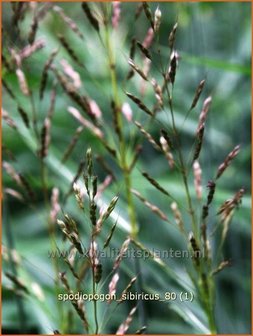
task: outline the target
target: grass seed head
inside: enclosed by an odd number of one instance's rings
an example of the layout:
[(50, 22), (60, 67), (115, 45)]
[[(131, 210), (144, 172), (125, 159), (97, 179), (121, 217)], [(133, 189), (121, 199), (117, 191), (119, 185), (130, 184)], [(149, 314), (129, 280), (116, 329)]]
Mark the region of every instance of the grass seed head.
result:
[(196, 194), (198, 199), (201, 200), (202, 196), (202, 171), (199, 163), (196, 159), (193, 164), (194, 183)]
[(130, 237), (129, 239), (128, 237), (123, 243), (120, 251), (118, 255), (115, 260), (113, 267), (114, 272), (119, 267), (120, 263), (122, 260), (126, 252), (131, 241)]
[(156, 142), (155, 140), (150, 133), (147, 132), (139, 122), (135, 121), (135, 125), (137, 126), (140, 131), (150, 143), (156, 150), (160, 151), (160, 147)]
[(86, 15), (92, 27), (98, 32), (99, 32), (99, 23), (95, 16), (93, 14), (91, 10), (90, 9), (89, 5), (85, 2), (82, 3), (82, 8)]
[(171, 52), (174, 48), (176, 34), (178, 26), (178, 23), (176, 22), (173, 27), (172, 30), (169, 35), (168, 41), (169, 47), (171, 50)]
[(120, 20), (121, 8), (121, 3), (118, 1), (113, 1), (112, 4), (113, 9), (112, 14), (112, 27), (115, 29), (117, 29), (119, 25)]
[(185, 231), (183, 221), (182, 215), (180, 211), (179, 210), (178, 206), (176, 202), (172, 202), (171, 205), (171, 209), (173, 213), (175, 220), (175, 221), (179, 228), (182, 233), (186, 232)]
[[(117, 273), (115, 273), (112, 278), (109, 284), (109, 292), (110, 296), (114, 296), (116, 293), (116, 288), (119, 278), (119, 274)], [(111, 299), (110, 300), (109, 298), (108, 303), (111, 303)]]
[(30, 90), (29, 90), (25, 75), (23, 71), (19, 68), (16, 71), (17, 79), (18, 77), (19, 86), (21, 91), (25, 96), (29, 96), (30, 94)]
[(190, 109), (193, 109), (197, 104), (199, 100), (201, 94), (204, 88), (205, 82), (205, 80), (202, 80), (199, 84), (196, 90), (192, 103)]
[(170, 196), (170, 195), (159, 183), (146, 172), (142, 172), (142, 174), (155, 188), (167, 196), (171, 197)]
[(124, 335), (129, 328), (133, 318), (133, 316), (137, 308), (138, 307), (134, 307), (130, 312), (126, 320), (121, 324), (116, 333), (116, 335)]
[(148, 108), (139, 98), (135, 96), (130, 93), (126, 92), (126, 94), (138, 107), (146, 113), (151, 116), (153, 116), (153, 112), (150, 110)]
[(154, 37), (154, 30), (151, 28), (149, 28), (145, 37), (143, 41), (142, 45), (145, 49), (149, 49), (151, 47)]
[(238, 154), (240, 150), (240, 145), (238, 145), (234, 147), (234, 148), (228, 155), (225, 159), (223, 163), (218, 167), (218, 170), (216, 175), (216, 179), (220, 178), (220, 177), (224, 172), (230, 165), (233, 160)]
[(143, 2), (143, 6), (144, 12), (153, 30), (155, 30), (153, 17), (152, 12), (148, 3), (147, 2)]
[(157, 33), (158, 32), (160, 27), (162, 14), (160, 9), (159, 8), (158, 6), (157, 8), (154, 15), (154, 31)]

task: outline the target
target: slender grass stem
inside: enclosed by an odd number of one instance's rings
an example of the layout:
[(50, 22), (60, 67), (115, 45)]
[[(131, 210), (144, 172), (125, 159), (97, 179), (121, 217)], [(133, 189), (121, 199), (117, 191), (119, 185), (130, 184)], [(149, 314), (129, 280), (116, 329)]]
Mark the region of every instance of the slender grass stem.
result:
[[(126, 155), (126, 144), (123, 137), (119, 137), (120, 156), (120, 160), (119, 164), (122, 170), (124, 177), (126, 197), (127, 201), (129, 218), (131, 226), (131, 237), (136, 238), (138, 233), (138, 229), (134, 207), (133, 198), (131, 191), (132, 186), (131, 177), (131, 173), (127, 164)], [(110, 71), (111, 82), (112, 86), (113, 94), (116, 106), (120, 106), (119, 94), (118, 96), (117, 78), (115, 68), (115, 62), (113, 53), (112, 48), (108, 24), (108, 20), (106, 20), (105, 31), (105, 45), (107, 49), (108, 57), (108, 63)], [(117, 121), (116, 121), (119, 126), (121, 134), (122, 132), (122, 117), (121, 112), (118, 108), (116, 114)]]
[(180, 168), (184, 185), (190, 214), (192, 222), (192, 229), (195, 237), (198, 241), (198, 230), (196, 221), (195, 214), (193, 207), (190, 193), (189, 188), (187, 174), (186, 167), (184, 162), (183, 155), (181, 149), (181, 144), (179, 134), (176, 125), (174, 116), (174, 112), (172, 98), (169, 91), (168, 87), (168, 83), (166, 83), (166, 89), (168, 97), (170, 112), (171, 112), (172, 124), (173, 131), (175, 135), (177, 143), (177, 147), (181, 169)]

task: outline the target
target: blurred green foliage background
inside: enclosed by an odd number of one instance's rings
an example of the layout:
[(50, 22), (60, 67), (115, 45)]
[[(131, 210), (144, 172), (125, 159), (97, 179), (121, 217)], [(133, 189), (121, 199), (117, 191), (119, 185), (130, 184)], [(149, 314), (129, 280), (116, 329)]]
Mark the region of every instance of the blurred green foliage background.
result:
[[(217, 275), (216, 316), (219, 333), (250, 333), (251, 263), (251, 107), (251, 3), (216, 2), (197, 3), (150, 3), (153, 12), (158, 5), (163, 15), (159, 39), (154, 43), (151, 73), (156, 79), (161, 81), (160, 68), (168, 63), (168, 35), (178, 17), (179, 26), (176, 41), (176, 48), (180, 57), (173, 96), (175, 108), (176, 122), (181, 131), (184, 156), (188, 157), (194, 140), (202, 99), (212, 94), (213, 102), (208, 118), (204, 146), (200, 160), (203, 172), (203, 186), (205, 186), (227, 154), (237, 144), (241, 144), (241, 152), (218, 184), (216, 197), (212, 210), (211, 233), (217, 221), (216, 211), (221, 204), (243, 186), (246, 191), (240, 210), (236, 212), (231, 224), (224, 250), (224, 259), (232, 259), (232, 267)], [(33, 133), (25, 129), (17, 112), (16, 106), (3, 88), (3, 106), (18, 125), (19, 132), (11, 130), (3, 120), (3, 160), (7, 161), (27, 177), (36, 195), (36, 203), (31, 207), (8, 196), (3, 197), (3, 245), (17, 249), (22, 261), (17, 271), (30, 287), (33, 282), (39, 283), (46, 299), (42, 301), (31, 298), (27, 300), (18, 299), (8, 288), (10, 282), (3, 276), (3, 333), (19, 332), (48, 333), (61, 328), (53, 284), (53, 267), (48, 255), (50, 244), (45, 222), (46, 209), (42, 197), (40, 177), (40, 166), (36, 153), (37, 147)], [(85, 70), (75, 65), (62, 47), (56, 59), (66, 58), (81, 75), (82, 91), (96, 101), (102, 110), (106, 133), (113, 146), (115, 141), (112, 131), (112, 119), (110, 105), (112, 91), (105, 52), (96, 33), (88, 23), (79, 3), (59, 3), (67, 15), (77, 23), (85, 38), (83, 43), (57, 15), (50, 12), (40, 24), (36, 38), (44, 38), (46, 46), (23, 63), (23, 69), (33, 93), (41, 127), (49, 107), (51, 90), (54, 79), (51, 74), (44, 99), (40, 102), (38, 92), (43, 67), (52, 49), (59, 45), (57, 34), (61, 33), (70, 41), (71, 45), (85, 66)], [(47, 160), (49, 188), (59, 187), (61, 200), (70, 187), (70, 183), (86, 150), (90, 146), (96, 154), (103, 155), (114, 169), (119, 181), (108, 188), (104, 195), (107, 201), (119, 192), (121, 197), (117, 210), (122, 219), (128, 220), (120, 172), (111, 161), (101, 144), (87, 131), (83, 132), (71, 157), (64, 165), (60, 165), (61, 158), (79, 123), (67, 112), (67, 107), (74, 105), (58, 85), (55, 109), (51, 133), (52, 137)], [(197, 302), (191, 304), (146, 302), (140, 310), (148, 327), (147, 333), (206, 333), (206, 321)], [(142, 154), (133, 175), (133, 186), (172, 218), (168, 200), (147, 184), (140, 171), (144, 168), (181, 202), (186, 201), (179, 173), (169, 170), (168, 165), (162, 154), (157, 152), (144, 140)], [(124, 93), (123, 81), (128, 70), (127, 61), (132, 35), (142, 42), (150, 25), (143, 13), (135, 24), (133, 15), (138, 3), (122, 3), (119, 29), (112, 33), (121, 100), (129, 102)], [(140, 232), (139, 239), (145, 246), (157, 249), (186, 248), (179, 233), (147, 210), (138, 200), (134, 198)], [(22, 22), (19, 37), (12, 24), (12, 12), (9, 3), (3, 3), (2, 19), (3, 27), (3, 54), (8, 57), (10, 47), (18, 51), (27, 45), (27, 36), (32, 16), (31, 9)], [(162, 270), (153, 261), (139, 261), (145, 290), (153, 292), (176, 290), (178, 285), (168, 271)], [(2, 76), (12, 89), (25, 110), (31, 115), (31, 107), (26, 97), (21, 94), (15, 74), (2, 69)], [(204, 78), (208, 81), (200, 102), (180, 129), (199, 81)], [(124, 320), (132, 306), (130, 302), (121, 306), (112, 317), (105, 332), (114, 333), (120, 323)], [(81, 222), (84, 243), (88, 244), (88, 225), (78, 211), (74, 196), (70, 196), (65, 209)], [(170, 122), (168, 111), (158, 112), (157, 121), (148, 125), (149, 132), (158, 140), (161, 126), (166, 127)], [(186, 270), (189, 261), (180, 259), (164, 260), (186, 283), (190, 283)], [(133, 260), (125, 260), (120, 273), (122, 290), (135, 273)], [(130, 145), (133, 141), (140, 141), (141, 137), (135, 127), (125, 122), (124, 134), (129, 143), (129, 157), (132, 153)], [(113, 242), (118, 248), (127, 234), (127, 226), (117, 228)], [(128, 92), (139, 92), (140, 80), (136, 77), (126, 85)], [(145, 123), (146, 117), (131, 103), (134, 119)], [(4, 171), (3, 176), (3, 187), (17, 187)], [(148, 88), (145, 98), (146, 104), (154, 105), (153, 91)], [(101, 182), (106, 175), (97, 164), (96, 171)], [(132, 333), (140, 326), (137, 317), (131, 326)], [(4, 260), (3, 271), (10, 270), (12, 266)], [(81, 333), (78, 321), (71, 332)], [(24, 318), (20, 322), (20, 308), (24, 313)], [(109, 261), (104, 268), (109, 270), (112, 265)], [(195, 199), (193, 182), (190, 192)], [(218, 247), (213, 238), (213, 250)], [(200, 205), (195, 201), (196, 208), (200, 211)], [(101, 3), (90, 4), (99, 8)], [(188, 230), (187, 214), (184, 215)], [(61, 235), (57, 242), (61, 246)], [(103, 308), (101, 303), (100, 314)]]

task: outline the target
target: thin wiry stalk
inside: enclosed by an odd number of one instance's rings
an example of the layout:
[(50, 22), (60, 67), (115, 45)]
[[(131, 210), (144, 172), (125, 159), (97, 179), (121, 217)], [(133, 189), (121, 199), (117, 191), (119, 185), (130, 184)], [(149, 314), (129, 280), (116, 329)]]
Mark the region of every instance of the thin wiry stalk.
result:
[[(136, 238), (138, 231), (137, 223), (136, 218), (134, 207), (133, 199), (131, 191), (132, 186), (131, 175), (129, 168), (126, 161), (126, 144), (123, 137), (119, 139), (120, 155), (120, 165), (123, 172), (125, 184), (125, 188), (128, 207), (128, 211), (131, 227), (131, 234), (133, 238)], [(118, 94), (117, 80), (115, 68), (115, 62), (111, 42), (108, 24), (108, 20), (106, 20), (105, 31), (105, 43), (107, 51), (109, 69), (110, 69), (111, 82), (112, 86), (114, 100), (117, 107), (121, 106)], [(115, 116), (117, 119), (117, 123), (122, 131), (122, 117), (121, 113), (118, 108)]]

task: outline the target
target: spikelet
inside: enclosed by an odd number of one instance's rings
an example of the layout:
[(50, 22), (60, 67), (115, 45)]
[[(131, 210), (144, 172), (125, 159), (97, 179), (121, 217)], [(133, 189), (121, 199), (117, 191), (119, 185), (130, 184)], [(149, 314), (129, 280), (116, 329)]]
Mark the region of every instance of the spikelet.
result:
[[(75, 299), (70, 301), (74, 308), (77, 313), (82, 321), (85, 329), (88, 330), (88, 323), (86, 315), (84, 308), (83, 302), (81, 301), (76, 301)], [(65, 272), (61, 272), (63, 273), (59, 273), (59, 277), (64, 287), (69, 294), (73, 294), (73, 292), (70, 287), (69, 283), (66, 277)]]
[(30, 122), (28, 116), (28, 115), (24, 109), (20, 106), (18, 106), (18, 111), (20, 115), (22, 120), (27, 128), (31, 127), (30, 126)]
[(3, 120), (5, 120), (8, 126), (16, 130), (17, 128), (17, 126), (14, 120), (10, 117), (8, 112), (2, 108), (2, 116)]
[(129, 58), (128, 63), (132, 68), (135, 71), (146, 81), (148, 81), (148, 79), (145, 73), (136, 65), (132, 59), (130, 59)]
[(115, 260), (113, 267), (114, 272), (119, 266), (126, 252), (131, 241), (130, 237), (129, 239), (128, 237), (123, 243), (119, 253)]
[(78, 234), (77, 227), (75, 221), (71, 218), (69, 216), (65, 215), (65, 221), (64, 221), (57, 219), (57, 223), (61, 229), (62, 231), (71, 243), (73, 244), (80, 254), (84, 254), (82, 247), (81, 242), (78, 236)]
[(93, 165), (92, 152), (91, 148), (88, 148), (86, 152), (86, 157), (87, 173), (90, 178), (92, 175)]
[(200, 154), (200, 152), (202, 147), (204, 132), (205, 128), (205, 124), (202, 124), (200, 128), (197, 133), (197, 138), (194, 152), (193, 157), (193, 162), (197, 160)]
[(218, 179), (224, 172), (229, 166), (234, 158), (237, 156), (240, 150), (240, 145), (238, 145), (234, 147), (234, 148), (228, 155), (225, 159), (223, 163), (218, 167), (218, 170), (216, 175), (216, 179)]
[(150, 183), (152, 185), (158, 190), (164, 194), (170, 197), (170, 195), (158, 182), (147, 173), (146, 172), (142, 172), (142, 174)]
[(71, 262), (68, 258), (64, 258), (64, 261), (68, 267), (74, 277), (78, 280), (80, 280), (78, 275), (75, 270)]
[(176, 202), (172, 202), (171, 205), (171, 209), (173, 213), (175, 220), (175, 221), (179, 228), (182, 233), (186, 232), (185, 231), (183, 221), (182, 215), (178, 208), (178, 206)]
[(44, 122), (41, 132), (41, 141), (40, 156), (43, 160), (48, 154), (48, 150), (50, 142), (51, 137), (50, 134), (51, 123), (49, 118), (47, 117)]
[(122, 113), (125, 117), (128, 122), (131, 122), (132, 121), (132, 117), (133, 113), (130, 105), (126, 102), (125, 101), (122, 105), (121, 110)]
[(165, 137), (161, 136), (160, 138), (160, 142), (162, 149), (169, 164), (170, 168), (173, 168), (174, 166), (174, 158), (172, 154), (168, 143)]
[(209, 190), (208, 196), (207, 199), (207, 205), (209, 206), (211, 203), (213, 199), (215, 191), (216, 185), (214, 181), (210, 180), (211, 181), (208, 181), (207, 187)]
[[(117, 273), (115, 273), (112, 278), (109, 284), (109, 293), (111, 297), (115, 295), (116, 293), (116, 289), (117, 283), (119, 279), (119, 274)], [(111, 303), (111, 299), (110, 299), (106, 302)]]
[(7, 173), (17, 185), (22, 186), (22, 183), (19, 175), (16, 171), (14, 167), (12, 165), (5, 161), (4, 160), (2, 164), (3, 166), (3, 167)]
[(153, 87), (155, 94), (155, 96), (157, 100), (159, 108), (162, 108), (163, 106), (163, 97), (162, 90), (160, 86), (154, 78), (151, 81), (151, 83)]
[(195, 189), (196, 193), (198, 199), (201, 200), (202, 196), (202, 171), (199, 163), (196, 159), (193, 164), (194, 182)]
[(241, 188), (235, 195), (232, 199), (229, 199), (222, 204), (217, 214), (221, 215), (223, 221), (224, 220), (233, 212), (233, 210), (237, 207), (238, 207), (241, 202), (244, 192), (245, 192), (243, 188)]
[(126, 93), (126, 94), (138, 107), (146, 113), (151, 116), (153, 116), (153, 112), (149, 110), (147, 106), (143, 104), (141, 100), (137, 97), (127, 92)]
[(133, 316), (137, 308), (135, 306), (130, 312), (125, 322), (122, 323), (119, 327), (116, 333), (116, 335), (124, 335), (126, 332), (128, 330), (133, 318)]
[(169, 35), (168, 41), (169, 47), (171, 50), (171, 52), (174, 48), (175, 39), (178, 26), (178, 23), (176, 22), (173, 27), (172, 30)]
[(197, 134), (199, 133), (202, 127), (205, 123), (207, 116), (207, 114), (209, 110), (212, 100), (212, 97), (210, 96), (207, 98), (206, 98), (203, 104), (202, 110), (199, 117), (199, 121), (197, 129)]
[(167, 217), (158, 207), (151, 203), (140, 194), (137, 190), (133, 189), (131, 189), (131, 191), (140, 201), (144, 203), (145, 206), (149, 208), (152, 212), (158, 216), (163, 220), (169, 222), (168, 218)]
[(29, 294), (29, 290), (28, 290), (27, 286), (25, 286), (21, 280), (15, 275), (8, 272), (4, 272), (5, 276), (16, 286), (16, 288), (26, 293), (27, 294)]
[(97, 208), (96, 204), (94, 200), (91, 200), (90, 203), (90, 219), (91, 223), (95, 228), (96, 226), (97, 221), (96, 212)]
[(51, 204), (50, 217), (50, 221), (53, 223), (55, 223), (57, 219), (57, 216), (60, 211), (59, 196), (59, 189), (55, 187), (52, 189), (51, 200)]
[(91, 263), (94, 273), (94, 279), (96, 283), (99, 283), (101, 279), (102, 275), (102, 266), (100, 262), (99, 263), (98, 252), (98, 247), (96, 242), (94, 241), (92, 241), (90, 246), (89, 253)]
[(140, 334), (144, 334), (147, 328), (148, 327), (144, 326), (142, 327), (135, 332), (134, 334), (136, 335)]
[(19, 52), (20, 60), (22, 61), (27, 58), (34, 54), (36, 52), (40, 50), (45, 47), (46, 43), (45, 40), (41, 39), (36, 40), (38, 41), (34, 41), (34, 43), (30, 45), (29, 45), (24, 48)]
[(21, 91), (25, 96), (29, 96), (30, 94), (30, 93), (25, 76), (23, 71), (19, 68), (16, 71), (17, 79), (18, 77), (19, 86)]
[(88, 4), (85, 2), (82, 3), (82, 8), (86, 15), (92, 27), (98, 32), (99, 32), (99, 23), (98, 21), (92, 13), (90, 9)]
[(142, 45), (139, 41), (137, 41), (137, 45), (140, 50), (145, 57), (151, 60), (151, 56), (150, 53), (147, 48)]
[(83, 65), (81, 61), (80, 61), (78, 57), (75, 53), (73, 49), (72, 49), (70, 45), (63, 35), (59, 34), (58, 33), (58, 37), (61, 44), (64, 48), (75, 63), (80, 66), (83, 67)]
[[(151, 60), (147, 58), (144, 58), (143, 64), (143, 68), (142, 72), (145, 76), (147, 79), (150, 71), (151, 64)], [(142, 79), (141, 81), (140, 92), (142, 97), (144, 97), (147, 87), (147, 82), (148, 84), (147, 80)]]
[(11, 48), (10, 47), (11, 58), (11, 62), (15, 64), (14, 65), (18, 68), (21, 68), (21, 58), (19, 54), (15, 49)]
[(119, 300), (119, 303), (123, 302), (123, 298), (126, 293), (127, 295), (127, 293), (132, 287), (136, 281), (137, 279), (137, 277), (133, 277), (130, 281), (126, 287), (123, 291)]
[(72, 80), (73, 86), (77, 89), (81, 88), (82, 85), (79, 73), (75, 71), (71, 65), (64, 59), (63, 58), (60, 62), (60, 63), (62, 66), (64, 73)]
[(199, 84), (196, 90), (192, 103), (190, 109), (193, 109), (197, 104), (199, 100), (201, 94), (203, 90), (205, 84), (205, 80), (202, 80)]
[(39, 284), (35, 282), (32, 282), (31, 285), (31, 289), (33, 293), (39, 301), (44, 302), (45, 300), (45, 296), (43, 291)]
[(65, 162), (69, 157), (78, 141), (82, 132), (83, 132), (84, 128), (83, 126), (79, 126), (76, 130), (73, 137), (72, 138), (70, 142), (63, 155), (61, 162)]
[(172, 141), (170, 136), (166, 130), (165, 129), (161, 129), (160, 131), (161, 135), (162, 136), (164, 137), (170, 149), (174, 148), (173, 147)]
[(208, 215), (209, 211), (209, 207), (213, 199), (216, 187), (216, 185), (214, 181), (210, 180), (211, 181), (208, 181), (207, 187), (209, 190), (207, 198), (207, 201), (205, 205), (203, 205), (202, 210), (202, 220), (204, 221)]
[(178, 56), (177, 52), (173, 51), (171, 55), (169, 68), (168, 73), (168, 78), (172, 85), (174, 85), (176, 75), (177, 65)]
[(117, 29), (119, 24), (121, 11), (121, 6), (119, 1), (113, 1), (112, 4), (113, 9), (112, 14), (112, 27), (115, 29)]
[(109, 235), (107, 237), (103, 247), (104, 248), (108, 247), (112, 237), (117, 225), (117, 222), (115, 222), (110, 231)]
[(216, 269), (212, 271), (212, 275), (215, 275), (220, 272), (225, 268), (229, 266), (231, 266), (231, 261), (227, 260), (226, 261), (222, 261)]
[(50, 68), (53, 62), (55, 57), (57, 54), (59, 50), (58, 49), (54, 49), (50, 55), (49, 58), (46, 63), (43, 69), (42, 74), (40, 85), (40, 99), (44, 98), (43, 97), (47, 82), (48, 75), (48, 71)]
[(105, 211), (103, 212), (102, 213), (96, 225), (96, 231), (99, 233), (101, 230), (103, 222), (108, 219), (110, 215), (114, 209), (118, 201), (118, 197), (116, 195), (111, 201), (109, 205)]
[(159, 146), (151, 135), (151, 134), (147, 132), (139, 122), (135, 121), (135, 125), (137, 126), (140, 131), (145, 137), (152, 145), (156, 150), (160, 151), (160, 146)]
[(90, 113), (90, 110), (87, 97), (83, 96), (80, 95), (77, 91), (75, 87), (69, 83), (68, 78), (64, 75), (62, 74), (52, 65), (50, 68), (54, 73), (57, 79), (61, 85), (63, 89), (73, 101), (79, 105), (82, 109), (90, 118), (94, 120), (94, 116)]
[(200, 264), (200, 259), (199, 261), (200, 255), (200, 250), (197, 242), (192, 232), (190, 232), (189, 235), (189, 240), (191, 247), (193, 251), (193, 259), (197, 266), (201, 265)]
[(154, 23), (151, 10), (147, 2), (143, 2), (143, 6), (144, 12), (147, 18), (150, 23), (151, 26), (154, 31), (155, 27), (154, 29)]
[(53, 9), (61, 18), (75, 34), (83, 40), (84, 40), (84, 37), (82, 33), (76, 24), (71, 18), (67, 16), (63, 10), (63, 9), (58, 6), (54, 6)]
[(75, 197), (77, 201), (78, 205), (81, 210), (84, 210), (84, 205), (83, 203), (84, 199), (84, 195), (79, 185), (75, 182), (74, 181), (73, 188), (75, 195)]
[(22, 202), (24, 202), (24, 196), (23, 198), (22, 194), (15, 190), (11, 188), (4, 188), (4, 194), (6, 194), (10, 195), (15, 198)]
[(83, 117), (77, 109), (73, 107), (68, 107), (68, 112), (74, 116), (80, 123), (88, 129), (96, 136), (101, 139), (103, 138), (103, 134), (101, 130), (95, 126), (89, 121)]
[(154, 30), (151, 28), (149, 28), (145, 37), (143, 41), (142, 46), (147, 49), (151, 47), (154, 37)]
[(154, 15), (154, 31), (157, 33), (160, 27), (162, 14), (160, 9), (159, 8), (158, 6), (157, 8)]
[(116, 104), (114, 100), (111, 101), (111, 106), (113, 113), (113, 125), (116, 133), (121, 143), (122, 139), (122, 133), (121, 128), (120, 121), (119, 117), (120, 109)]
[(102, 113), (100, 108), (95, 100), (90, 99), (89, 102), (90, 111), (93, 116), (97, 119), (100, 119), (102, 117)]

